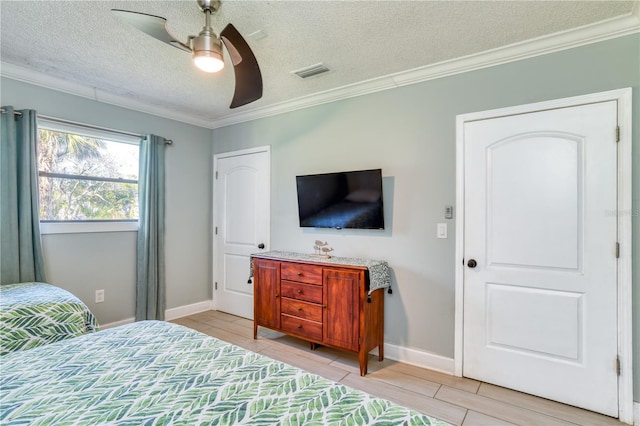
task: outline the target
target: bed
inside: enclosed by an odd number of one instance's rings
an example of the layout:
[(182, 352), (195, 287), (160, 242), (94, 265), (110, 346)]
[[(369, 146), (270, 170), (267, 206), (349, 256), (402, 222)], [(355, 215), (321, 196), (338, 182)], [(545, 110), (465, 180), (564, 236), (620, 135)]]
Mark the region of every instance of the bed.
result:
[(152, 424), (193, 425), (204, 424), (291, 425), (365, 424), (392, 425), (447, 425), (441, 421), (244, 349), (181, 326), (159, 321), (143, 321), (24, 351), (11, 353), (3, 357), (0, 375), (0, 421), (3, 425), (22, 424), (38, 425), (51, 424), (131, 425)]
[(33, 348), (46, 344), (90, 333), (98, 330), (98, 325), (95, 317), (85, 304), (79, 299), (68, 291), (49, 284), (36, 282), (10, 284), (0, 286), (0, 356), (11, 352)]

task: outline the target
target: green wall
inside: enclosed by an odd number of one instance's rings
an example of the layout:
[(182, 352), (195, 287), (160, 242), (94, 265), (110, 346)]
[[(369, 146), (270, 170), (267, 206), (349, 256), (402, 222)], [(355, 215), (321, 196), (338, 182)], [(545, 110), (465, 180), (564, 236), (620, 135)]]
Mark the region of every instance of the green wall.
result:
[[(40, 114), (138, 134), (153, 133), (173, 140), (166, 153), (166, 263), (167, 309), (175, 308), (211, 299), (210, 244), (211, 191), (211, 130), (150, 115), (8, 79), (3, 77), (0, 83), (2, 105), (11, 105), (18, 109), (34, 109)], [(101, 324), (127, 320), (134, 316), (135, 294), (136, 232), (109, 232), (105, 233), (55, 234), (43, 235), (43, 248), (48, 281), (70, 291), (80, 298), (92, 309)], [(105, 303), (94, 304), (94, 294), (97, 289), (105, 289)]]
[[(385, 342), (447, 357), (454, 355), (454, 290), (455, 220), (444, 220), (444, 206), (455, 205), (455, 117), (460, 114), (628, 87), (633, 87), (634, 128), (633, 132), (634, 248), (639, 253), (639, 176), (638, 87), (640, 83), (640, 36), (632, 35), (569, 50), (372, 94), (213, 130), (213, 149), (215, 153), (271, 144), (272, 156), (271, 249), (309, 252), (315, 239), (327, 240), (338, 256), (360, 256), (388, 260), (393, 269), (393, 295), (386, 295)], [(366, 168), (383, 168), (387, 230), (383, 231), (303, 230), (298, 226), (295, 175)], [(633, 266), (634, 288), (634, 336), (638, 337), (638, 322), (640, 270), (637, 260)], [(640, 388), (640, 339), (636, 338), (634, 343), (636, 399)], [(435, 239), (437, 222), (449, 223), (449, 239)]]
[[(271, 248), (309, 252), (315, 239), (327, 240), (338, 255), (387, 259), (393, 268), (393, 295), (386, 295), (385, 339), (388, 343), (453, 358), (454, 344), (454, 283), (455, 221), (443, 218), (444, 205), (455, 205), (455, 117), (459, 114), (628, 87), (633, 87), (633, 235), (635, 259), (640, 258), (640, 126), (638, 122), (640, 74), (640, 35), (632, 35), (534, 58), (385, 91), (217, 129), (212, 131), (4, 78), (1, 83), (1, 105), (36, 109), (41, 114), (137, 133), (155, 133), (174, 140), (167, 154), (167, 257), (168, 309), (211, 299), (211, 154), (271, 144), (272, 154)], [(132, 317), (135, 286), (135, 233), (128, 233), (47, 235), (43, 238), (47, 268), (53, 283), (71, 290), (89, 304), (103, 324)], [(295, 175), (330, 171), (371, 168), (383, 168), (387, 230), (377, 231), (300, 229), (298, 225)], [(638, 401), (640, 386), (640, 288), (640, 268), (637, 260), (633, 266), (635, 393)], [(437, 222), (449, 223), (449, 239), (435, 239)], [(105, 304), (93, 304), (93, 291), (106, 288)]]

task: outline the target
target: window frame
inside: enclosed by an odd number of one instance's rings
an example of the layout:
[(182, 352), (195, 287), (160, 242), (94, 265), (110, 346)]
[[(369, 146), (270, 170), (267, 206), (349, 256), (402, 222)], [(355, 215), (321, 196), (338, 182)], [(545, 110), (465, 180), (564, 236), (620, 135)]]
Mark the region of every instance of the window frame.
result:
[[(138, 232), (139, 219), (123, 220), (74, 220), (65, 221), (43, 220), (39, 218), (41, 235), (56, 234), (89, 233), (112, 232)], [(113, 130), (59, 120), (51, 118), (37, 117), (38, 129), (45, 129), (54, 131), (80, 135), (105, 140), (109, 142), (122, 143), (139, 146), (142, 136)], [(90, 180), (121, 183), (132, 183), (139, 184), (139, 180), (112, 178), (105, 178), (90, 176), (82, 176), (82, 180)], [(38, 162), (38, 178), (43, 177), (66, 178), (77, 179), (81, 176), (46, 172), (40, 172)]]

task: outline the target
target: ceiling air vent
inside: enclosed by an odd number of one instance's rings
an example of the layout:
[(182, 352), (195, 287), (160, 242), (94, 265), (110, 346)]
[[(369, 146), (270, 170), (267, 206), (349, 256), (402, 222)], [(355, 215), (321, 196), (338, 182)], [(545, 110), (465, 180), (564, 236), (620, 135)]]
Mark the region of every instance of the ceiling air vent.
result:
[(305, 79), (314, 76), (325, 73), (331, 71), (328, 67), (322, 63), (319, 63), (291, 72), (301, 78)]

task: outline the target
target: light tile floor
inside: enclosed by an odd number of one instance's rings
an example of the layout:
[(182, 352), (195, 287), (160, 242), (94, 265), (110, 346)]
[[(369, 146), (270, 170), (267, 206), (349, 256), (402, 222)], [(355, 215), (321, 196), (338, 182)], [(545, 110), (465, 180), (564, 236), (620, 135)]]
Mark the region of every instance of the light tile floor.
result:
[(371, 358), (368, 366), (369, 372), (364, 378), (359, 375), (357, 355), (324, 347), (311, 351), (308, 342), (260, 327), (257, 340), (253, 339), (253, 321), (216, 311), (208, 311), (172, 321), (250, 350), (287, 363), (349, 386), (392, 401), (456, 425), (541, 425), (624, 425), (615, 419), (577, 408), (470, 379), (456, 377), (387, 359), (379, 363), (376, 356)]

